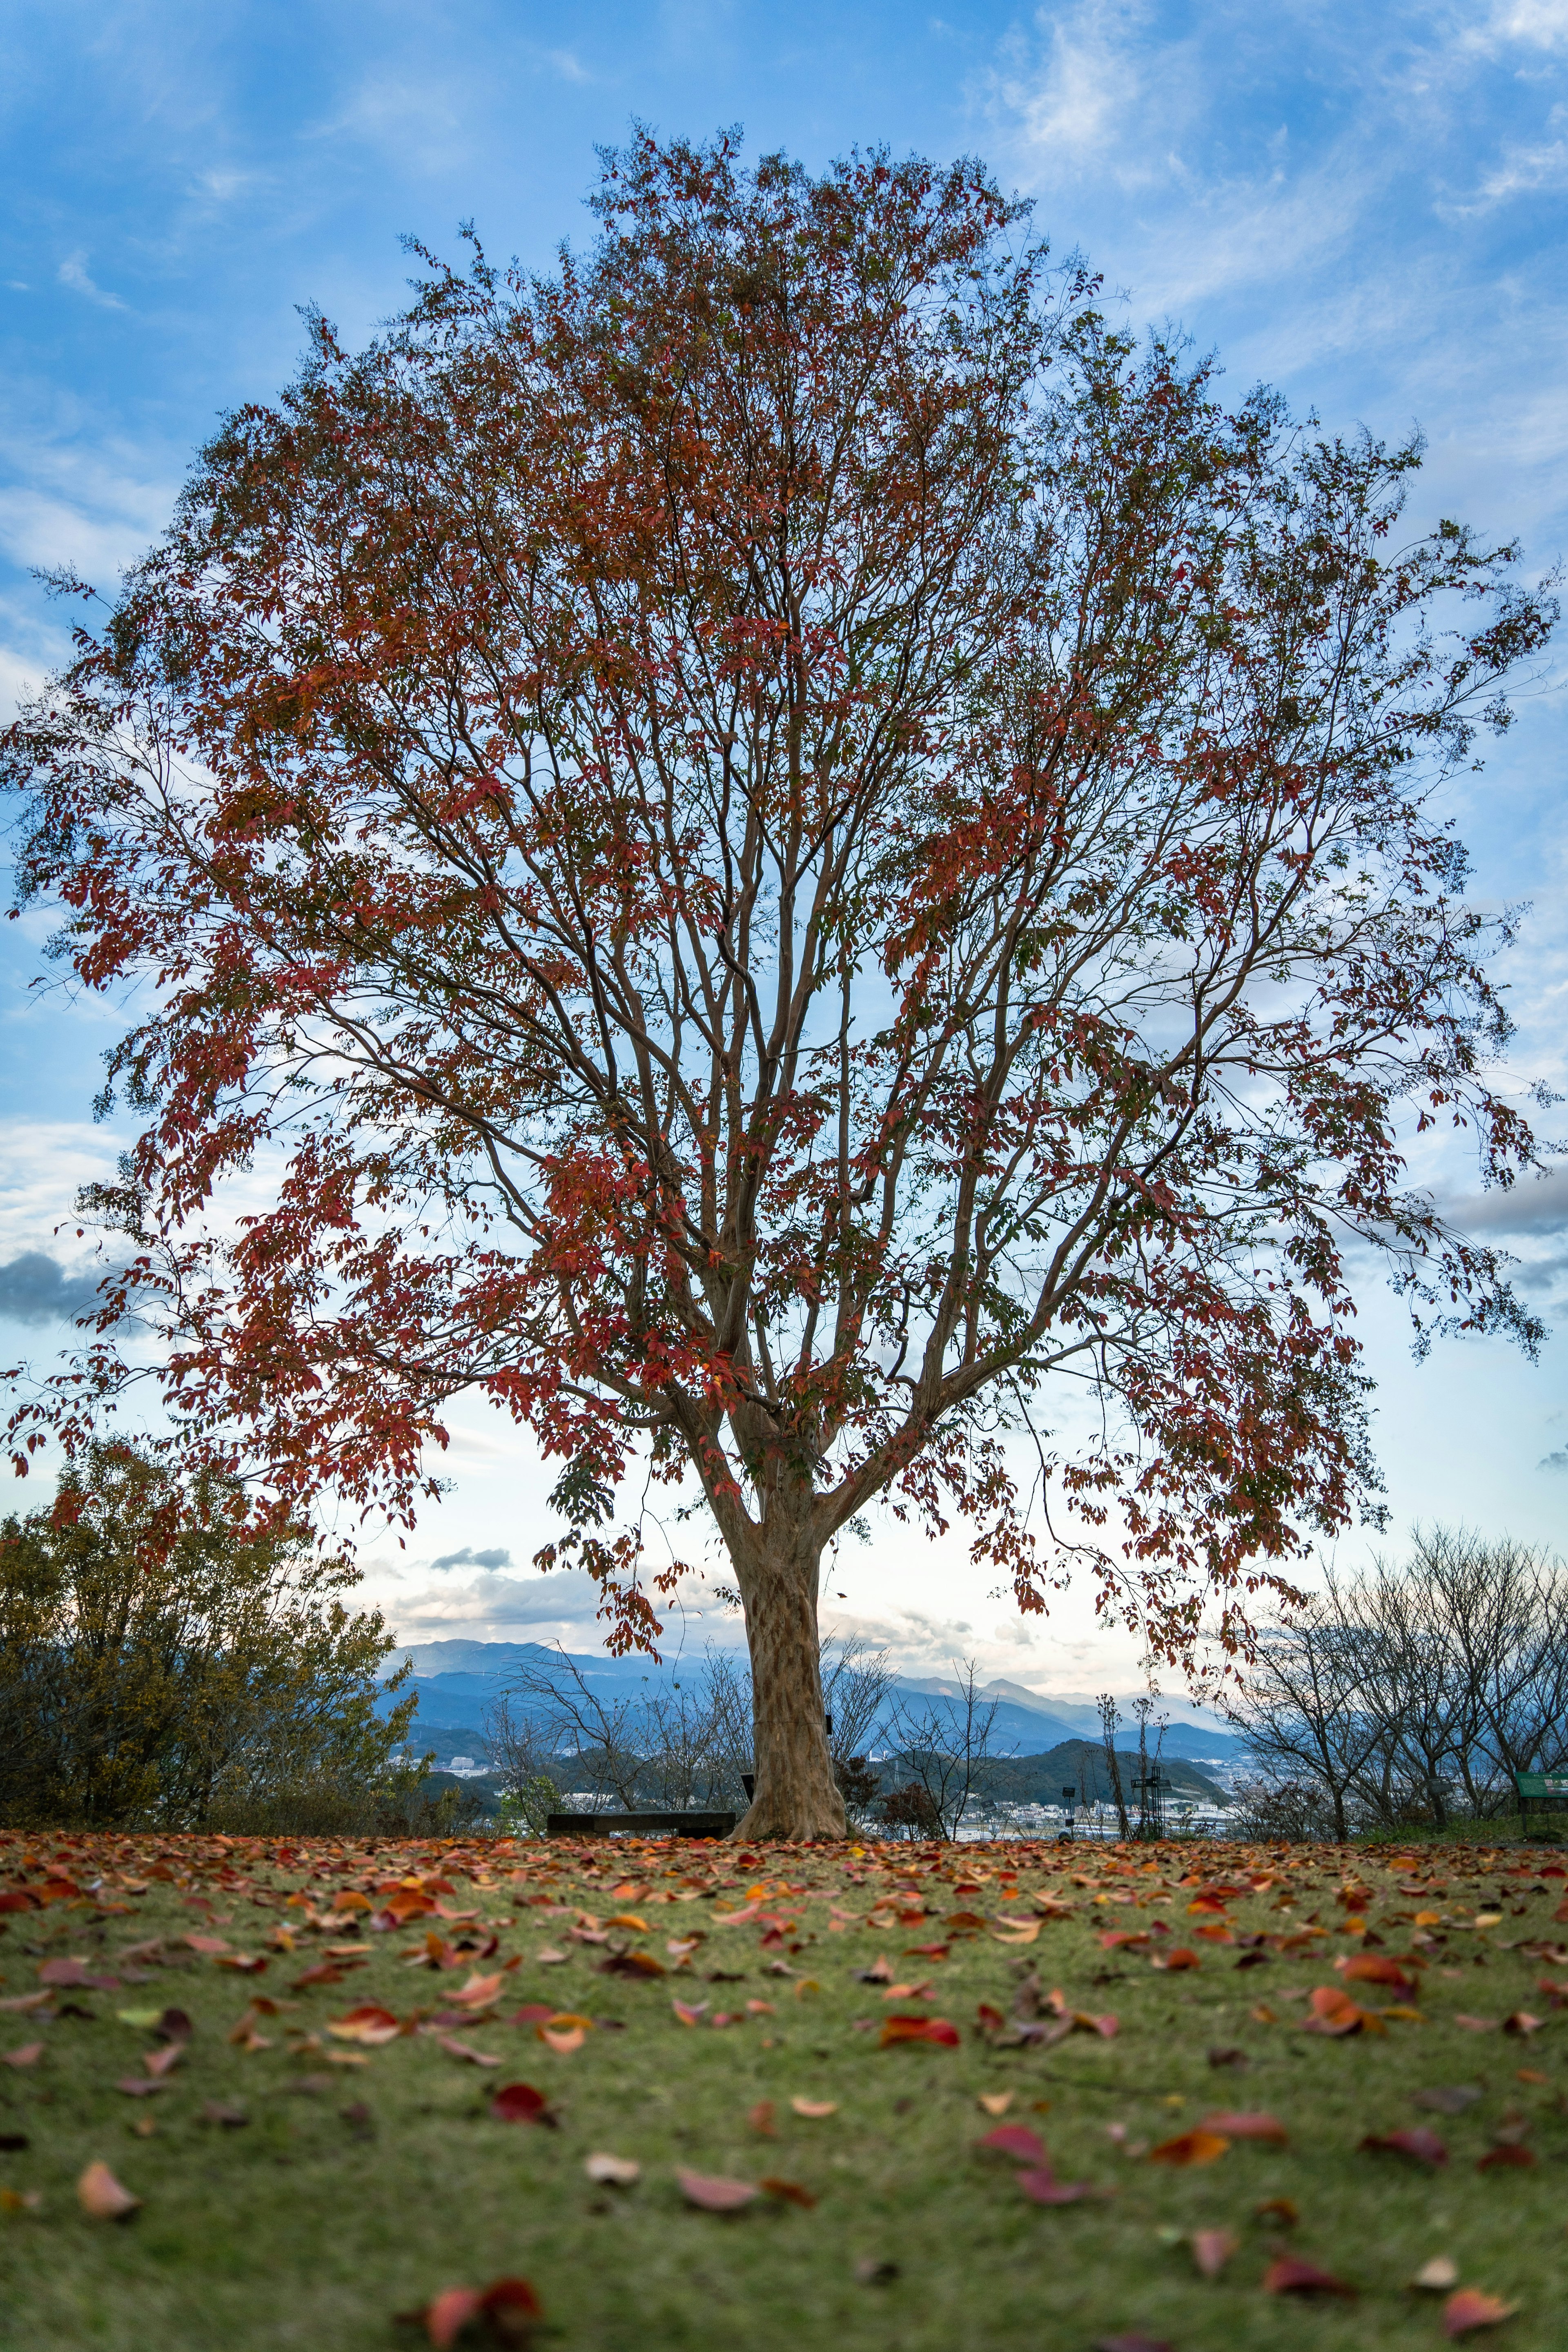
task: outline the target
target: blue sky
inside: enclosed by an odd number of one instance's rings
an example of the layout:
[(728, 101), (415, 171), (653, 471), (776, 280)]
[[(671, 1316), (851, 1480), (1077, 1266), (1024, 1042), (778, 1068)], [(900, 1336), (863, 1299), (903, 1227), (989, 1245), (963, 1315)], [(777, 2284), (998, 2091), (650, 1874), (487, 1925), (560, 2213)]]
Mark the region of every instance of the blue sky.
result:
[[(1533, 572), (1568, 551), (1568, 0), (1464, 0), (1457, 5), (952, 5), (940, 15), (858, 0), (781, 9), (741, 0), (590, 5), (0, 5), (0, 704), (7, 707), (60, 656), (62, 625), (30, 569), (70, 563), (103, 585), (160, 528), (192, 451), (227, 405), (273, 393), (300, 355), (299, 303), (319, 302), (352, 341), (400, 302), (405, 232), (450, 253), (470, 215), (490, 249), (543, 265), (563, 236), (584, 240), (595, 149), (640, 117), (667, 133), (742, 123), (752, 154), (784, 145), (813, 165), (856, 142), (985, 155), (1005, 183), (1029, 192), (1058, 249), (1081, 247), (1139, 321), (1176, 320), (1221, 353), (1236, 388), (1265, 376), (1331, 425), (1429, 436), (1415, 519), (1456, 511), (1522, 543)], [(1415, 1369), (1396, 1312), (1371, 1291), (1361, 1326), (1380, 1385), (1376, 1430), (1395, 1525), (1437, 1516), (1567, 1548), (1568, 1178), (1476, 1211), (1519, 1252), (1529, 1293), (1561, 1331), (1535, 1369), (1487, 1344), (1452, 1346)], [(61, 1342), (80, 1246), (55, 1232), (82, 1176), (101, 1171), (121, 1139), (89, 1118), (112, 1011), (29, 994), (43, 927), (29, 918), (0, 942), (0, 1355), (45, 1360)], [(1561, 666), (1532, 690), (1512, 738), (1450, 796), (1485, 900), (1533, 905), (1507, 969), (1520, 1034), (1508, 1077), (1568, 1083), (1568, 826)], [(542, 1533), (542, 1481), (499, 1423), (458, 1414), (453, 1496), (398, 1556), (371, 1545), (372, 1585), (408, 1639), (541, 1632), (592, 1639), (574, 1591), (520, 1572)], [(841, 1614), (889, 1638), (911, 1669), (944, 1668), (955, 1649), (1038, 1686), (1090, 1687), (1131, 1661), (1073, 1600), (1044, 1633), (1026, 1630), (969, 1577), (960, 1555), (886, 1529), (843, 1566)], [(1436, 1156), (1420, 1171), (1449, 1195), (1469, 1189), (1463, 1162)]]

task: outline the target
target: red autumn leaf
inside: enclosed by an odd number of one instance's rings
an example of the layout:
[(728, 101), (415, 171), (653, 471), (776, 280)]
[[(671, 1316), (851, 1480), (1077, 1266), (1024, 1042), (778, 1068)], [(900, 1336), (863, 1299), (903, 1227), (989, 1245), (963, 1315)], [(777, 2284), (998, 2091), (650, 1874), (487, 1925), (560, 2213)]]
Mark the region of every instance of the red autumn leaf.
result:
[(782, 2201), (789, 2202), (806, 2210), (814, 2209), (818, 2200), (816, 2195), (801, 2184), (774, 2176), (763, 2176), (758, 2185), (767, 2194)]
[(1001, 2011), (990, 2003), (980, 2003), (977, 2010), (978, 2021), (983, 2029), (988, 2031), (999, 2031), (1005, 2021)]
[(1232, 2232), (1222, 2228), (1194, 2231), (1191, 2241), (1195, 2265), (1204, 2277), (1212, 2279), (1219, 2276), (1239, 2248), (1240, 2239)]
[(1360, 2291), (1312, 2263), (1298, 2257), (1279, 2256), (1269, 2264), (1263, 2280), (1263, 2291), (1271, 2294), (1330, 2294), (1353, 2299)]
[(423, 2326), (436, 2352), (448, 2352), (465, 2331), (481, 2325), (492, 2342), (513, 2346), (524, 2346), (542, 2315), (542, 2307), (530, 2282), (520, 2278), (502, 2278), (483, 2290), (453, 2286), (438, 2294), (421, 2312), (405, 2315)]
[(531, 2003), (523, 2005), (509, 2014), (504, 2021), (514, 2026), (535, 2025), (548, 2021), (558, 2012), (549, 2004)]
[(1204, 2118), (1203, 2129), (1233, 2139), (1251, 2140), (1283, 2145), (1288, 2144), (1288, 2134), (1285, 2127), (1271, 2115), (1262, 2112), (1219, 2111)]
[(13, 1889), (0, 1893), (0, 1914), (23, 1912), (41, 1908), (41, 1905), (37, 1895), (26, 1889)]
[(721, 2213), (737, 2211), (754, 2200), (760, 2191), (755, 2184), (719, 2176), (709, 2176), (680, 2168), (676, 2175), (682, 2194), (689, 2202), (705, 2210)]
[(1447, 2147), (1433, 2131), (1424, 2126), (1393, 2131), (1384, 2135), (1368, 2135), (1358, 2144), (1361, 2149), (1371, 2152), (1388, 2152), (1405, 2157), (1432, 2168), (1445, 2167), (1449, 2161)]
[(1047, 2168), (1033, 2168), (1019, 2171), (1016, 2176), (1016, 2184), (1033, 2202), (1048, 2206), (1065, 2205), (1083, 2200), (1100, 2194), (1090, 2184), (1059, 2181)]
[(1222, 2134), (1200, 2126), (1158, 2145), (1150, 2150), (1148, 2160), (1184, 2168), (1205, 2165), (1216, 2160), (1226, 2153), (1231, 2144), (1229, 2138)]
[(1507, 2033), (1527, 2037), (1540, 2030), (1544, 2021), (1523, 2010), (1520, 2010), (1510, 2013), (1503, 2021), (1503, 2031)]
[(1445, 2334), (1452, 2339), (1477, 2329), (1493, 2326), (1506, 2320), (1517, 2312), (1519, 2306), (1474, 2288), (1462, 2288), (1449, 2295), (1444, 2305), (1443, 2322)]
[(949, 2047), (958, 2046), (961, 2038), (956, 2028), (945, 2019), (895, 2015), (884, 2021), (879, 2039), (879, 2046), (885, 2048), (899, 2043), (923, 2042)]
[(1479, 2161), (1478, 2169), (1487, 2171), (1496, 2168), (1527, 2168), (1534, 2166), (1538, 2160), (1531, 2149), (1516, 2143), (1506, 2143), (1494, 2147)]
[(494, 2119), (510, 2123), (518, 2122), (552, 2125), (555, 2120), (547, 2097), (534, 2087), (524, 2083), (513, 2083), (498, 2088), (489, 2102), (489, 2112)]
[(980, 2147), (995, 2150), (1010, 2157), (1037, 2165), (1046, 2165), (1046, 2151), (1037, 2134), (1029, 2127), (1020, 2125), (1004, 2125), (985, 2134), (975, 2145)]
[(1201, 1964), (1200, 1957), (1189, 1948), (1179, 1948), (1165, 1955), (1156, 1955), (1151, 1964), (1155, 1969), (1169, 1971), (1177, 1971), (1200, 1968)]

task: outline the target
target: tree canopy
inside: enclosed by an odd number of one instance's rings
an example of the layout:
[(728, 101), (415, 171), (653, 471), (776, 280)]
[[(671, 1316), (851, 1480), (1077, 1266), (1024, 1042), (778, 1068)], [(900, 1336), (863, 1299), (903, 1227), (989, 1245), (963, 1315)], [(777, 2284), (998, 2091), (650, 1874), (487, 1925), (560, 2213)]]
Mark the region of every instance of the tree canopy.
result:
[[(1500, 549), (1456, 524), (1400, 535), (1418, 446), (1328, 436), (1263, 389), (1226, 405), (1213, 368), (1170, 337), (1129, 335), (980, 168), (857, 155), (825, 171), (642, 137), (604, 161), (595, 247), (544, 276), (429, 258), (408, 312), (358, 354), (318, 318), (305, 370), (278, 403), (242, 409), (203, 453), (173, 524), (6, 752), (31, 806), (22, 886), (67, 910), (59, 948), (87, 986), (153, 982), (110, 1078), (148, 1121), (110, 1213), (135, 1237), (86, 1372), (51, 1410), (68, 1438), (127, 1378), (111, 1320), (128, 1304), (161, 1335), (160, 1379), (189, 1436), (257, 1454), (281, 1496), (336, 1487), (406, 1515), (430, 1491), (448, 1400), (478, 1390), (560, 1460), (558, 1543), (599, 1579), (615, 1643), (652, 1642), (678, 1561), (646, 1549), (648, 1476), (699, 1486), (745, 1604), (757, 1710), (756, 1835), (841, 1826), (820, 1720), (815, 1612), (822, 1548), (879, 1496), (931, 1530), (967, 1518), (976, 1563), (1035, 1612), (1076, 1555), (1163, 1656), (1246, 1638), (1247, 1596), (1374, 1495), (1346, 1245), (1384, 1262), (1427, 1338), (1445, 1327), (1535, 1337), (1493, 1253), (1452, 1230), (1405, 1167), (1410, 1134), (1447, 1120), (1471, 1131), (1485, 1182), (1510, 1183), (1536, 1145), (1487, 1069), (1508, 1029), (1486, 962), (1500, 927), (1465, 902), (1465, 857), (1432, 801), (1552, 617)], [(1097, 1407), (1064, 1430), (1049, 1398), (1074, 1381)]]

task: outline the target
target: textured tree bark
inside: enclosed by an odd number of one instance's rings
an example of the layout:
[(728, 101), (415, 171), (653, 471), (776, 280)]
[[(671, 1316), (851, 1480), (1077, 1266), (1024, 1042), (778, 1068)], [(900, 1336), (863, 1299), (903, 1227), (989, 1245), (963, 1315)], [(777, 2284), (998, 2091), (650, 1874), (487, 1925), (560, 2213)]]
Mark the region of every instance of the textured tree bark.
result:
[(819, 1670), (817, 1610), (819, 1556), (801, 1543), (775, 1540), (750, 1562), (742, 1581), (753, 1681), (754, 1800), (734, 1831), (734, 1838), (789, 1840), (841, 1839), (847, 1833), (844, 1804), (835, 1781), (826, 1726)]

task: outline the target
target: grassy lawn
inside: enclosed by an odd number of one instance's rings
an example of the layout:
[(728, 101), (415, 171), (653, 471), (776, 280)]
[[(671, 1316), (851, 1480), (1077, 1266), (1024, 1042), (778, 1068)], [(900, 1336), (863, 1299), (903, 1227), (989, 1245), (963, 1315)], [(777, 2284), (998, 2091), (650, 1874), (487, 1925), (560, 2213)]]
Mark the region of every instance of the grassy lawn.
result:
[[(136, 2352), (305, 2346), (359, 2352), (428, 2340), (396, 2319), (449, 2287), (526, 2275), (544, 2310), (536, 2347), (932, 2352), (1084, 2347), (1131, 2332), (1185, 2352), (1441, 2345), (1446, 2297), (1406, 2284), (1434, 2256), (1518, 2314), (1466, 2342), (1562, 2352), (1568, 2272), (1568, 2020), (1541, 1979), (1568, 1979), (1563, 1865), (1541, 1848), (969, 1847), (419, 1846), (0, 1837), (0, 2344)], [(1283, 2252), (1357, 2287), (1357, 2300), (1265, 2292), (1266, 2273)], [(779, 2187), (725, 2214), (691, 2205), (680, 2172)], [(89, 2216), (77, 2182), (96, 2160), (142, 2204), (123, 2221)], [(1360, 2141), (1419, 2126), (1437, 2134), (1450, 2159), (1439, 2169)], [(1287, 2144), (1226, 2132), (1187, 2142), (1215, 2110), (1274, 2117)], [(542, 2094), (554, 2126), (493, 2118), (494, 2094), (520, 2083)], [(378, 2007), (408, 2030), (361, 2043), (328, 2028)], [(892, 2017), (946, 2019), (958, 2038), (882, 2043)], [(1199, 2275), (1191, 2236), (1211, 2230), (1237, 2242), (1217, 2278)], [(1001, 2122), (1037, 2133), (1046, 2161), (978, 2146)], [(1027, 2171), (1106, 2193), (1042, 2205), (1019, 2182)], [(1414, 1991), (1335, 1969), (1365, 1958), (1398, 1961)], [(587, 2177), (596, 2151), (636, 2162), (641, 2176), (620, 2188)], [(1468, 2104), (1413, 2105), (1413, 2093), (1474, 2088)], [(1205, 2162), (1155, 2160), (1170, 2140)]]

